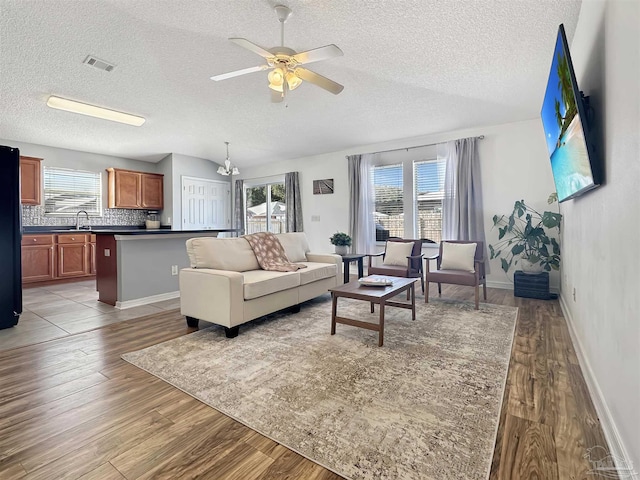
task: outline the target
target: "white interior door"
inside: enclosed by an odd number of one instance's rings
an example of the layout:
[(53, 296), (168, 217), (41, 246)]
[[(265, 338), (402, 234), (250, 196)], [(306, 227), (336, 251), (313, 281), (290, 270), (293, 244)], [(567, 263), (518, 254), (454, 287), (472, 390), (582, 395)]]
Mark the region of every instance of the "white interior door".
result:
[(231, 223), (230, 216), (230, 183), (182, 176), (182, 230), (197, 230), (230, 228)]

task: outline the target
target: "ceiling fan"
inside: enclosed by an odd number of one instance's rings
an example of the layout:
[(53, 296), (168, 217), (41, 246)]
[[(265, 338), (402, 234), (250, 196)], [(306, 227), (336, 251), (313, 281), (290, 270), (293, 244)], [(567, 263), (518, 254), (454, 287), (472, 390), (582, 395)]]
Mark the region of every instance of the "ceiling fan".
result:
[(271, 98), (274, 103), (282, 102), (287, 90), (295, 90), (304, 80), (337, 95), (345, 88), (336, 82), (300, 66), (302, 65), (344, 55), (342, 51), (336, 45), (332, 44), (299, 53), (284, 46), (284, 24), (291, 15), (291, 11), (287, 6), (279, 5), (274, 8), (281, 25), (281, 46), (265, 49), (243, 38), (229, 38), (232, 42), (261, 56), (266, 60), (265, 64), (218, 75), (210, 77), (214, 82), (259, 71), (272, 70), (268, 75), (269, 84), (272, 94)]

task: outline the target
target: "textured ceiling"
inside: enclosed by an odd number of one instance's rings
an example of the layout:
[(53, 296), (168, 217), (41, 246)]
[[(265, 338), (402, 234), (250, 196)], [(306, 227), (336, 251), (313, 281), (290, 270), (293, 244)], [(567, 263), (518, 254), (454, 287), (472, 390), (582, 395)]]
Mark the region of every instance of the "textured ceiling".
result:
[[(571, 42), (580, 10), (580, 1), (564, 0), (281, 0), (86, 0), (0, 1), (0, 138), (156, 162), (170, 152), (222, 161), (225, 155), (224, 141), (231, 142), (232, 163), (242, 166), (347, 149), (367, 144), (465, 128), (534, 118), (539, 114), (558, 26), (563, 22)], [(299, 52), (332, 43), (341, 47), (345, 56), (311, 64), (309, 68), (346, 86), (337, 97), (306, 82), (288, 96), (287, 104), (271, 104), (265, 71), (217, 82), (210, 81), (209, 76), (262, 64), (262, 58), (226, 40), (230, 37), (243, 37), (267, 49), (280, 44), (280, 30), (273, 6), (280, 3), (290, 6), (294, 13), (286, 24), (285, 45)], [(148, 121), (139, 128), (50, 109), (44, 103), (51, 94), (144, 116)], [(110, 74), (87, 66), (81, 62), (90, 54), (117, 65)]]

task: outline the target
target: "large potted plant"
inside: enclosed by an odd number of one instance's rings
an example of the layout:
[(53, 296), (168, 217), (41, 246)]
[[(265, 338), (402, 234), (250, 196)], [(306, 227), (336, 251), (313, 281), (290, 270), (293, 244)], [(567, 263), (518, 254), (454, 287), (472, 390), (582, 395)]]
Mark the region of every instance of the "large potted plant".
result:
[(351, 246), (352, 241), (351, 237), (347, 234), (343, 232), (337, 232), (330, 237), (330, 243), (334, 245), (336, 254), (344, 255), (348, 253), (348, 247)]
[[(491, 259), (500, 258), (502, 269), (507, 273), (511, 267), (519, 264), (521, 270), (526, 273), (538, 273), (545, 271), (558, 270), (560, 263), (560, 247), (555, 237), (548, 234), (555, 230), (559, 233), (562, 216), (560, 213), (548, 211), (540, 213), (522, 200), (515, 202), (511, 215), (494, 215), (493, 220), (494, 227), (499, 229), (498, 242), (489, 246)], [(548, 205), (557, 201), (557, 194), (553, 193), (548, 199)]]

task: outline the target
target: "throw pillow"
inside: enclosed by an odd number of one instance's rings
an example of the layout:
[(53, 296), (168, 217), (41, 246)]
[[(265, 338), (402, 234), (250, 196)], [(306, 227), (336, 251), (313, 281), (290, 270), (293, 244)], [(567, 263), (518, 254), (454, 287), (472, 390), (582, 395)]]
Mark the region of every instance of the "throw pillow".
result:
[(301, 232), (291, 232), (289, 233), (284, 233), (276, 235), (282, 246), (289, 261), (294, 263), (301, 262), (307, 262), (306, 253), (309, 253), (309, 248), (305, 233)]
[(475, 272), (475, 255), (477, 244), (475, 243), (470, 243), (466, 244), (443, 242), (442, 247), (442, 256), (440, 268), (448, 270), (461, 270), (473, 273)]
[(413, 242), (386, 242), (386, 251), (382, 265), (407, 267), (408, 263), (407, 257), (411, 255), (414, 244)]

